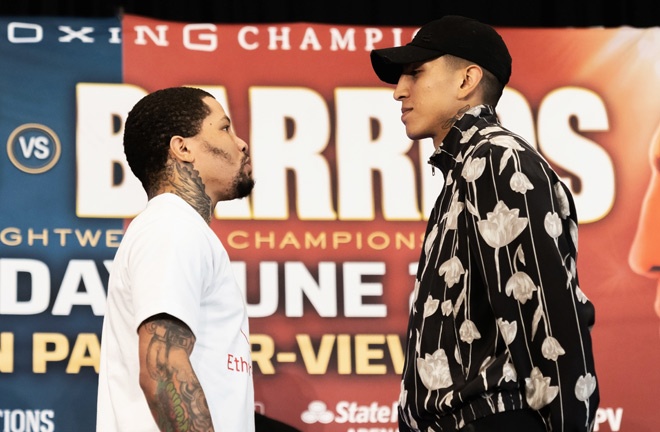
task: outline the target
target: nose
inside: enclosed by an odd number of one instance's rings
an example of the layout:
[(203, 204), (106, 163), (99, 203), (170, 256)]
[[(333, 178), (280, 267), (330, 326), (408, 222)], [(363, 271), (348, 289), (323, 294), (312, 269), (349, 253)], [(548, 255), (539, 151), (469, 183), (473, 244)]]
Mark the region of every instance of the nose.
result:
[(409, 96), (408, 87), (408, 75), (402, 73), (397, 83), (396, 87), (394, 91), (393, 96), (395, 100), (400, 101), (405, 98)]
[(246, 154), (247, 154), (248, 150), (248, 145), (244, 140), (237, 136), (235, 137), (235, 141), (240, 151)]
[(660, 126), (651, 141), (649, 156), (652, 169), (651, 178), (641, 208), (639, 221), (629, 256), (630, 267), (637, 273), (652, 278), (660, 278)]

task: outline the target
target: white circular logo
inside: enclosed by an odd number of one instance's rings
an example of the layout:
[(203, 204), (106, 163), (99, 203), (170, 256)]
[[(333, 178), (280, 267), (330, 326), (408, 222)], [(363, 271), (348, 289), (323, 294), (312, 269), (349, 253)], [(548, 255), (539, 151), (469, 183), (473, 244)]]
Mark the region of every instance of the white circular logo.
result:
[(313, 401), (308, 405), (308, 409), (301, 414), (301, 420), (308, 424), (319, 423), (326, 424), (331, 423), (334, 419), (334, 414), (327, 409), (327, 405), (321, 401)]
[(10, 136), (7, 143), (7, 152), (11, 162), (20, 170), (30, 174), (40, 174), (49, 170), (58, 162), (61, 152), (61, 145), (58, 137), (55, 132), (46, 126), (39, 124), (29, 123), (31, 124), (25, 124), (15, 129)]

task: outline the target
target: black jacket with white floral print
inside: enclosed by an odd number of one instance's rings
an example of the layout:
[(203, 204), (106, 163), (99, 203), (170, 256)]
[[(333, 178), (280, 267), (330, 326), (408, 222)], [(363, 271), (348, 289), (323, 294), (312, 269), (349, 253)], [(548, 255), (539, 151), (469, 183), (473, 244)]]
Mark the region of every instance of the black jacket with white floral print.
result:
[(524, 408), (537, 410), (550, 432), (591, 431), (599, 400), (590, 333), (595, 315), (593, 306), (579, 286), (576, 263), (577, 249), (577, 216), (570, 191), (540, 154), (520, 137), (503, 128), (498, 121), (493, 107), (481, 105), (470, 109), (454, 126), (429, 162), (444, 174), (445, 184), (430, 216), (416, 278), (414, 297), (409, 321), (406, 357), (401, 387), (399, 419), (401, 431), (454, 431), (473, 420), (499, 412)]

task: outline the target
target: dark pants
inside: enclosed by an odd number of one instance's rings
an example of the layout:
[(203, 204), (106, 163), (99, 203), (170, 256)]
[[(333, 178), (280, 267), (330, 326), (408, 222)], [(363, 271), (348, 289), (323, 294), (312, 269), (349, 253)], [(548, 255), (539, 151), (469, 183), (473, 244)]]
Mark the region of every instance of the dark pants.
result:
[(478, 419), (464, 426), (459, 432), (546, 432), (545, 425), (538, 412), (527, 409), (522, 410), (509, 411), (492, 415)]

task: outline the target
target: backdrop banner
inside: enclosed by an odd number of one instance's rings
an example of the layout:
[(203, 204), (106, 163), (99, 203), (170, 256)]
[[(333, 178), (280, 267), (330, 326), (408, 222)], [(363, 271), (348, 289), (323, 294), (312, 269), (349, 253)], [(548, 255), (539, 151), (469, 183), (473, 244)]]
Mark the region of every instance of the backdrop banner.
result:
[[(130, 108), (146, 93), (164, 87), (185, 85), (205, 88), (223, 104), (238, 135), (248, 142), (256, 185), (250, 198), (219, 204), (211, 225), (228, 250), (238, 283), (245, 291), (249, 312), (257, 411), (309, 432), (396, 432), (398, 401), (409, 303), (426, 221), (444, 179), (426, 163), (434, 148), (430, 140), (412, 141), (406, 137), (392, 87), (379, 81), (370, 67), (369, 50), (408, 43), (417, 29), (296, 23), (228, 25), (161, 21), (128, 14), (120, 19), (6, 17), (0, 20), (0, 135), (6, 144), (0, 164), (0, 432), (94, 431), (98, 366), (109, 267), (128, 222), (145, 207), (146, 195), (126, 164), (122, 146), (123, 123)], [(582, 289), (597, 307), (593, 334), (601, 404), (596, 418), (598, 431), (653, 432), (660, 430), (660, 418), (656, 415), (660, 384), (660, 300), (656, 299), (660, 264), (660, 28), (568, 29), (498, 28), (513, 56), (513, 75), (497, 108), (503, 124), (536, 145), (573, 191), (581, 224), (578, 267)]]
[[(90, 81), (115, 85), (121, 83), (121, 23), (116, 19), (101, 20), (23, 17), (0, 18), (0, 132), (4, 150), (0, 156), (0, 428), (3, 432), (94, 431), (100, 332), (105, 305), (108, 269), (122, 235), (123, 221), (118, 218), (89, 218), (78, 215), (76, 201), (81, 178), (76, 174), (82, 152), (76, 150), (79, 108), (76, 87), (78, 83)], [(92, 138), (95, 145), (102, 145), (98, 138)], [(101, 129), (109, 129), (111, 123), (106, 122)]]

